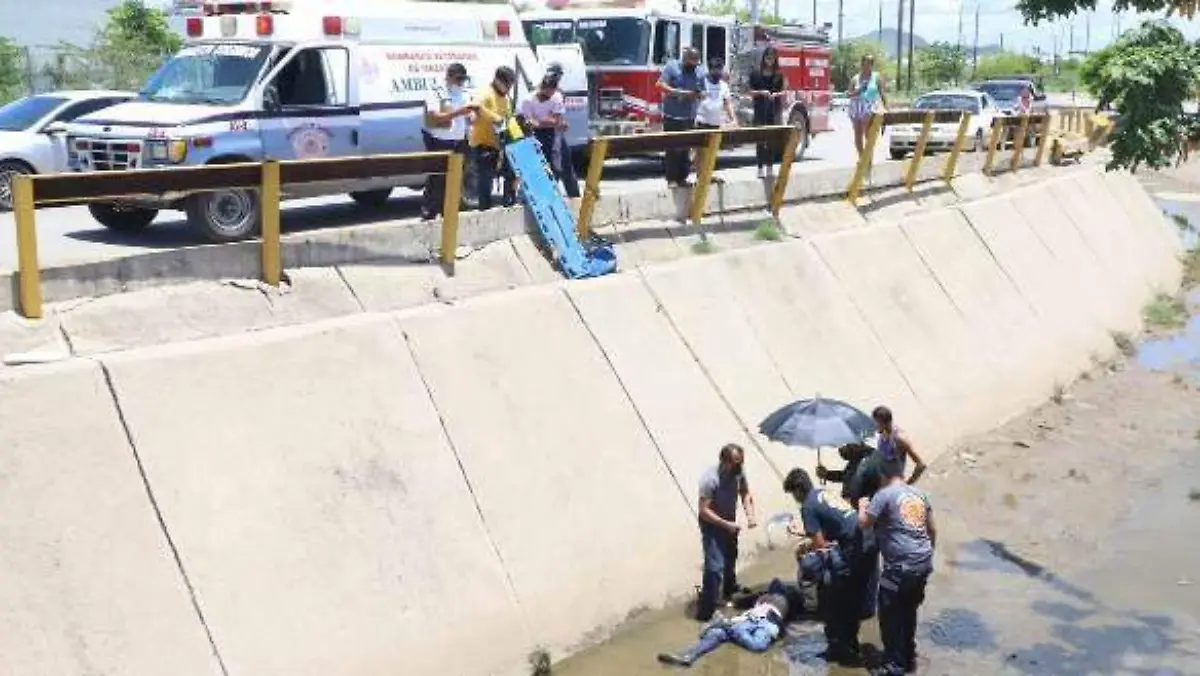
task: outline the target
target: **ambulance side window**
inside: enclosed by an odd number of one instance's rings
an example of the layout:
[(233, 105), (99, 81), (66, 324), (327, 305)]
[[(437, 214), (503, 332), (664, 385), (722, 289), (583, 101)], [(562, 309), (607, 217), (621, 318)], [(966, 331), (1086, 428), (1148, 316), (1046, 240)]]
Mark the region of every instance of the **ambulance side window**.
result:
[(716, 57), (726, 59), (726, 28), (719, 26), (709, 26), (707, 29), (707, 36), (705, 56), (706, 61)]
[(338, 47), (304, 49), (283, 68), (269, 88), (273, 93), (268, 93), (268, 98), (273, 96), (279, 107), (318, 106), (344, 106), (348, 104), (349, 59), (346, 49)]
[(654, 47), (653, 55), (655, 64), (662, 65), (673, 59), (678, 58), (680, 51), (680, 26), (678, 22), (659, 20), (655, 24)]
[(704, 46), (704, 25), (693, 22), (691, 30), (691, 40), (690, 45), (697, 50), (701, 55), (705, 55)]

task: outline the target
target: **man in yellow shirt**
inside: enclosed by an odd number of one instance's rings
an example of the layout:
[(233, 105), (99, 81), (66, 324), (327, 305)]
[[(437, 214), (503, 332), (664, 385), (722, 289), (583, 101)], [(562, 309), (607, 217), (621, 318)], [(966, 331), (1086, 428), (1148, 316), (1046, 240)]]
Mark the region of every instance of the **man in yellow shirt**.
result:
[(478, 106), (470, 133), (469, 141), (476, 168), (478, 205), (481, 211), (492, 208), (492, 186), (497, 170), (503, 178), (503, 206), (510, 206), (515, 203), (515, 177), (510, 167), (504, 162), (496, 127), (512, 115), (509, 94), (516, 80), (516, 73), (506, 65), (497, 69), (490, 85), (478, 93), (474, 102)]

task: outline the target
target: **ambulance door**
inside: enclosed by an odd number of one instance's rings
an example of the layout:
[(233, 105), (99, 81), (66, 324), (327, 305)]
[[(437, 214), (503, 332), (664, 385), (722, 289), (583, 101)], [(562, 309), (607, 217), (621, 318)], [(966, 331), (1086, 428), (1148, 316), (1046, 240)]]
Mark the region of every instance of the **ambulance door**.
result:
[(352, 91), (350, 46), (342, 44), (298, 45), (267, 76), (261, 89), (263, 110), (260, 134), (264, 154), (267, 158), (284, 160), (355, 156), (360, 154), (359, 137), (359, 114)]
[(572, 149), (579, 149), (589, 142), (588, 95), (587, 73), (581, 46), (577, 44), (562, 44), (537, 46), (537, 55), (544, 68), (548, 68), (550, 64), (559, 64), (563, 70), (563, 75), (560, 81), (560, 89), (565, 99), (566, 109), (565, 119), (568, 125), (565, 136), (568, 144)]

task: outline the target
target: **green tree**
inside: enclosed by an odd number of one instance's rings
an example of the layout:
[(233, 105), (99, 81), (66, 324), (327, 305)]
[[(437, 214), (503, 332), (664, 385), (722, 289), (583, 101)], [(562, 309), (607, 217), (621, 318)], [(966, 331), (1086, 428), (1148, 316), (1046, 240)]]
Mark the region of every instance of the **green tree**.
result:
[(1113, 104), (1120, 115), (1120, 123), (1111, 138), (1112, 159), (1108, 168), (1127, 168), (1134, 172), (1142, 165), (1157, 169), (1167, 166), (1180, 155), (1182, 141), (1195, 133), (1196, 119), (1184, 113), (1184, 103), (1200, 88), (1200, 45), (1187, 41), (1180, 31), (1163, 22), (1147, 22), (1122, 35), (1116, 42), (1090, 56), (1080, 70), (1081, 83), (1103, 103)]
[[(1027, 20), (1035, 25), (1042, 21), (1051, 21), (1062, 18), (1067, 18), (1077, 13), (1097, 10), (1097, 0), (1018, 0), (1017, 8)], [(1112, 10), (1117, 12), (1132, 11), (1147, 13), (1174, 13), (1191, 19), (1195, 17), (1197, 10), (1197, 0), (1113, 0)]]
[(934, 42), (917, 50), (915, 56), (916, 60), (915, 67), (920, 78), (922, 85), (926, 87), (936, 87), (951, 83), (957, 83), (961, 78), (966, 66), (966, 53), (964, 47), (944, 42)]
[(94, 50), (95, 59), (107, 73), (110, 84), (118, 88), (137, 89), (159, 65), (182, 46), (182, 38), (169, 28), (167, 14), (160, 9), (148, 7), (143, 0), (124, 0), (120, 4), (108, 11), (107, 23), (99, 32)]
[(11, 40), (0, 36), (0, 105), (19, 97), (23, 90), (22, 65), (23, 61), (20, 48)]
[(885, 79), (889, 82), (894, 82), (894, 78), (888, 77), (888, 73), (894, 72), (894, 68), (890, 64), (885, 47), (877, 41), (863, 39), (846, 41), (839, 45), (835, 46), (832, 52), (832, 68), (833, 82), (836, 89), (845, 90), (849, 88), (851, 79), (859, 71), (862, 57), (869, 55), (875, 56), (875, 67), (885, 74)]
[(1037, 58), (1020, 53), (1004, 51), (979, 58), (973, 79), (980, 80), (1015, 75), (1038, 74), (1041, 69), (1041, 64)]

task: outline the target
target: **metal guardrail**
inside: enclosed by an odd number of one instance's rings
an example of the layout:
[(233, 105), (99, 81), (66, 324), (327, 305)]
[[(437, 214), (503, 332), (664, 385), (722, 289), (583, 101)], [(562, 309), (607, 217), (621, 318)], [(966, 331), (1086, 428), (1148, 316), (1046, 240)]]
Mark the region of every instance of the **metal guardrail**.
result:
[(443, 210), (441, 262), (453, 271), (457, 239), (463, 167), (463, 155), (454, 153), (436, 152), (306, 161), (272, 161), (171, 169), (76, 173), (52, 175), (18, 176), (13, 185), (14, 211), (18, 252), (18, 301), (21, 314), (34, 320), (42, 317), (41, 278), (37, 251), (36, 208), (59, 204), (111, 200), (172, 192), (192, 193), (208, 191), (242, 189), (258, 190), (261, 196), (261, 253), (263, 281), (277, 287), (282, 279), (282, 256), (280, 214), (282, 186), (345, 179), (442, 173), (447, 175)]

